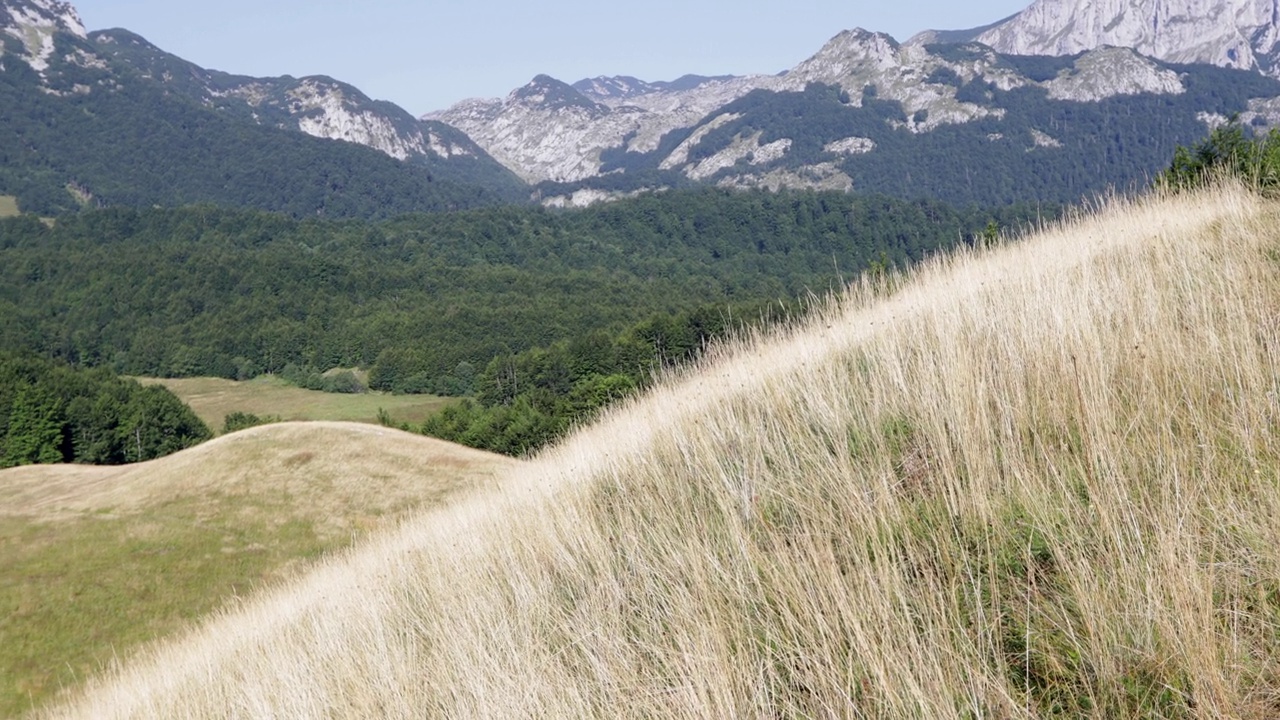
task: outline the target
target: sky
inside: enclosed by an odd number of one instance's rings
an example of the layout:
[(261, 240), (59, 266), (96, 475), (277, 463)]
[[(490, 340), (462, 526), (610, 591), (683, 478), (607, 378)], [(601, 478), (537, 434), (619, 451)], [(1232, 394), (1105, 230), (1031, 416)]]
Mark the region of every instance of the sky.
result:
[(839, 31), (856, 27), (885, 32), (902, 41), (924, 29), (963, 29), (992, 23), (1024, 9), (1031, 0), (879, 0), (641, 0), (623, 5), (590, 0), (554, 0), (538, 3), (516, 0), (218, 0), (72, 0), (89, 30), (124, 28), (140, 34), (159, 47), (203, 67), (252, 76), (327, 75), (355, 86), (375, 99), (391, 100), (417, 116), (472, 97), (502, 97), (542, 72), (569, 83), (601, 75), (631, 75), (648, 81), (669, 80), (690, 73), (703, 75), (777, 73), (802, 62)]

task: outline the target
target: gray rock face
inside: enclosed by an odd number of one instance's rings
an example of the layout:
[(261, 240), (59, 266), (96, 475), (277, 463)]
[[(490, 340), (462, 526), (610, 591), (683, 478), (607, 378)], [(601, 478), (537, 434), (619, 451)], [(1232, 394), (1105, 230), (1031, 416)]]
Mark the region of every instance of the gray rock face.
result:
[(1280, 0), (1038, 0), (1020, 14), (976, 35), (974, 39), (1007, 54), (1034, 55), (1069, 55), (1109, 45), (1132, 48), (1142, 54), (1169, 62), (1205, 63), (1280, 76)]
[(765, 77), (706, 79), (702, 82), (648, 83), (630, 78), (599, 78), (578, 83), (586, 92), (541, 74), (525, 86), (515, 90), (504, 99), (476, 99), (464, 101), (444, 111), (428, 114), (422, 119), (445, 122), (467, 134), (491, 155), (528, 182), (574, 182), (599, 175), (602, 151), (624, 145), (629, 151), (648, 152), (656, 149), (662, 137), (673, 130), (694, 125), (716, 109), (771, 81)]
[(1145, 93), (1175, 95), (1186, 92), (1180, 76), (1171, 70), (1162, 68), (1150, 59), (1128, 48), (1116, 47), (1105, 47), (1080, 56), (1071, 71), (1060, 73), (1058, 77), (1045, 83), (1049, 98), (1079, 102), (1096, 102), (1112, 97)]
[(593, 100), (602, 102), (627, 99), (659, 92), (676, 92), (695, 89), (708, 83), (732, 80), (733, 76), (718, 76), (712, 77), (693, 75), (686, 75), (674, 81), (664, 82), (647, 82), (630, 76), (598, 77), (575, 82), (572, 87)]

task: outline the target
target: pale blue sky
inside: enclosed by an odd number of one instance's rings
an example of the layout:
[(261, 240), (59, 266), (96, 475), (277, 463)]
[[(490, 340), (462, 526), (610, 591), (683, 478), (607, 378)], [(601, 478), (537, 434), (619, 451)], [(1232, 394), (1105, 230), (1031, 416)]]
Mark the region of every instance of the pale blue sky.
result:
[(776, 73), (798, 64), (839, 31), (855, 27), (886, 32), (902, 41), (923, 29), (960, 29), (988, 24), (1022, 10), (1031, 0), (895, 0), (872, 2), (817, 0), (642, 0), (624, 5), (588, 0), (557, 0), (541, 3), (501, 0), (415, 2), (408, 0), (222, 0), (216, 2), (180, 0), (72, 0), (90, 31), (121, 26), (138, 33), (164, 49), (206, 67), (255, 76), (325, 74), (353, 84), (374, 98), (394, 101), (416, 115), (446, 107), (463, 98), (503, 96), (541, 72), (569, 82), (598, 75), (632, 75), (647, 80), (669, 80), (686, 73), (719, 74)]

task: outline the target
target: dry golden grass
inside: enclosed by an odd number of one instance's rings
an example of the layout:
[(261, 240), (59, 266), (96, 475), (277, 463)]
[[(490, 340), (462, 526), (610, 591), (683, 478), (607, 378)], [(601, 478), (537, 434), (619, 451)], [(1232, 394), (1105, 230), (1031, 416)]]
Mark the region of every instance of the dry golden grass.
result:
[(290, 385), (277, 377), (263, 376), (250, 381), (240, 382), (216, 378), (157, 379), (139, 378), (143, 384), (162, 384), (187, 403), (214, 432), (220, 431), (228, 414), (236, 411), (251, 413), (262, 417), (275, 416), (287, 421), (345, 421), (377, 423), (379, 409), (386, 410), (395, 423), (420, 424), (429, 416), (455, 401), (447, 398), (418, 395), (392, 395), (379, 393), (357, 394), (337, 394), (308, 390)]
[(19, 206), (16, 197), (0, 195), (0, 218), (16, 216), (20, 214)]
[(863, 286), (807, 328), (728, 349), (693, 373), (621, 408), (515, 472), (505, 490), (451, 504), (319, 567), (298, 582), (211, 619), (182, 640), (157, 646), (50, 714), (59, 717), (922, 717), (1274, 717), (1280, 714), (1280, 374), (1280, 208), (1231, 188), (1115, 205), (1021, 243), (931, 263), (884, 295)]
[(37, 466), (0, 471), (0, 706), (0, 717), (33, 707), (62, 687), (72, 686), (113, 658), (167, 634), (255, 589), (289, 578), (322, 554), (344, 548), (375, 529), (393, 525), (410, 513), (489, 484), (516, 463), (510, 459), (382, 427), (348, 423), (285, 423), (246, 430), (163, 459), (127, 467)]
[(78, 466), (29, 466), (0, 471), (0, 515), (50, 521), (92, 513), (127, 513), (172, 501), (233, 496), (281, 496), (289, 498), (297, 513), (314, 517), (328, 532), (343, 535), (358, 529), (359, 515), (390, 515), (425, 502), (434, 503), (463, 489), (477, 488), (517, 463), (509, 458), (397, 430), (358, 423), (332, 422), (291, 422), (261, 426), (221, 437), (174, 455), (144, 463), (113, 467)]

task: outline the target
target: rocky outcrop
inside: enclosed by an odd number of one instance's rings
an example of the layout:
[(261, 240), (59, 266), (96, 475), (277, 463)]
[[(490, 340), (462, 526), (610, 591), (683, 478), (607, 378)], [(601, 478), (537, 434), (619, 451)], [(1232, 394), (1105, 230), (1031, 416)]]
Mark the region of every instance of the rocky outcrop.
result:
[(19, 49), (16, 54), (38, 72), (42, 73), (49, 68), (49, 63), (56, 49), (55, 39), (58, 33), (66, 33), (82, 39), (88, 35), (76, 10), (69, 3), (56, 0), (9, 0), (0, 4), (0, 32), (18, 42), (0, 44), (0, 55), (6, 46)]
[(354, 87), (325, 76), (257, 78), (207, 70), (163, 51), (136, 34), (123, 30), (93, 32), (89, 37), (101, 56), (137, 72), (143, 79), (164, 84), (168, 90), (209, 106), (240, 114), (253, 122), (299, 131), (313, 136), (361, 144), (400, 160), (428, 160), (483, 156), (483, 151), (457, 131), (437, 123), (423, 123), (395, 104), (374, 101)]
[(1112, 97), (1145, 93), (1177, 95), (1186, 91), (1179, 75), (1171, 70), (1159, 67), (1156, 63), (1128, 48), (1104, 48), (1084, 55), (1076, 61), (1072, 70), (1060, 73), (1058, 77), (1045, 83), (1050, 98), (1083, 102), (1096, 102)]
[(714, 110), (748, 93), (755, 85), (750, 77), (709, 81), (691, 90), (652, 90), (661, 84), (644, 84), (651, 90), (641, 94), (599, 92), (595, 101), (573, 87), (542, 74), (504, 99), (466, 100), (444, 111), (424, 115), (423, 120), (440, 120), (464, 132), (500, 162), (529, 182), (574, 182), (599, 175), (603, 151), (620, 147), (635, 152), (649, 152), (657, 148), (662, 137), (675, 129), (693, 126)]
[(1154, 58), (1177, 63), (1203, 63), (1280, 75), (1280, 3), (1276, 0), (1037, 0), (1028, 9), (1004, 22), (976, 34), (973, 38), (1003, 53), (1026, 55), (1071, 55), (1105, 46), (1127, 47)]

